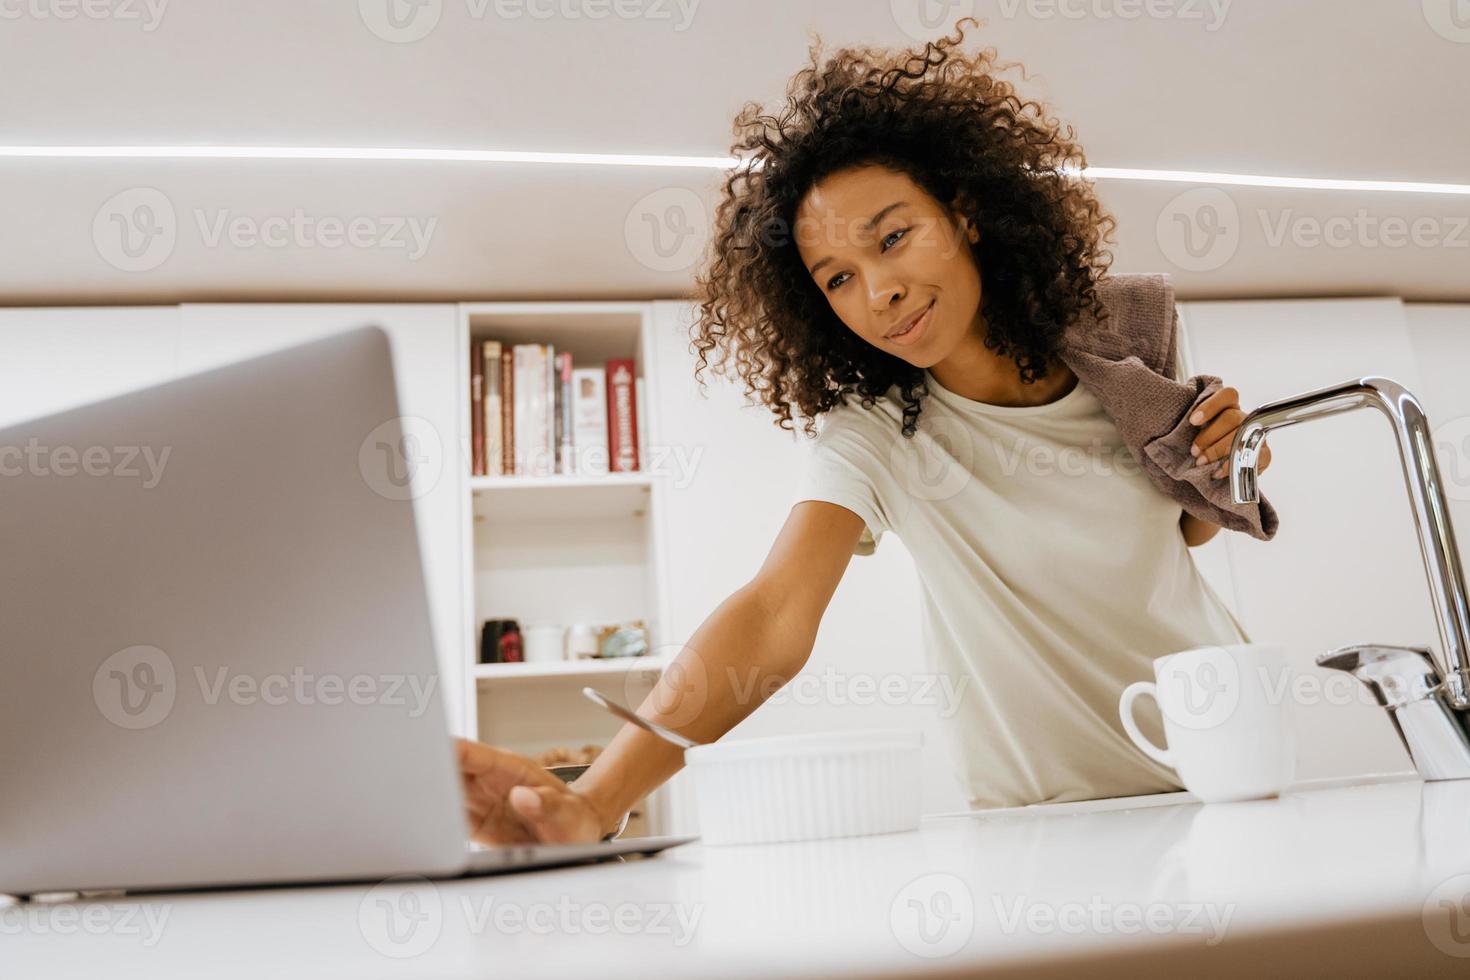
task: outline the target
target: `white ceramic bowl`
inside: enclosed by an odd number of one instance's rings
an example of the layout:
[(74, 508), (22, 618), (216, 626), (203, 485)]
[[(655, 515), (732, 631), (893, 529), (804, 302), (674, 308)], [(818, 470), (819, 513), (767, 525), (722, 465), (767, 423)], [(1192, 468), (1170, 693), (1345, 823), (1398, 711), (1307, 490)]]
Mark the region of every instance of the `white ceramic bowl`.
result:
[(789, 841), (857, 836), (916, 829), (919, 820), (922, 733), (916, 731), (878, 730), (770, 737), (706, 744), (687, 749), (684, 758), (694, 784), (702, 843), (713, 845)]

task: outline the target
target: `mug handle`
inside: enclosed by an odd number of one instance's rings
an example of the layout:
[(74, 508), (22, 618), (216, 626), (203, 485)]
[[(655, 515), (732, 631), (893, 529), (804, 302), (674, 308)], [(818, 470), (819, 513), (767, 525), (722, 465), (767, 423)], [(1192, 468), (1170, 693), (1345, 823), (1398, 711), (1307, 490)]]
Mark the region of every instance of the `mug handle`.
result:
[(1125, 730), (1132, 742), (1149, 757), (1170, 768), (1175, 768), (1174, 758), (1171, 752), (1155, 745), (1142, 734), (1133, 717), (1133, 703), (1139, 696), (1146, 695), (1152, 697), (1157, 702), (1156, 685), (1152, 682), (1134, 682), (1126, 687), (1122, 694), (1119, 707), (1120, 717)]

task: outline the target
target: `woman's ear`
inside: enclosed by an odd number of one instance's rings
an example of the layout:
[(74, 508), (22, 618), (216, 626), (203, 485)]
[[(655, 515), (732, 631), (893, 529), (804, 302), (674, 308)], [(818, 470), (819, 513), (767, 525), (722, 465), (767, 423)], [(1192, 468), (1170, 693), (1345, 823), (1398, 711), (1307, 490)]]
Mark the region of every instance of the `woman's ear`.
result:
[(979, 231), (978, 226), (972, 216), (974, 212), (974, 207), (972, 202), (962, 194), (956, 196), (950, 206), (958, 228), (971, 244), (977, 243), (979, 239)]

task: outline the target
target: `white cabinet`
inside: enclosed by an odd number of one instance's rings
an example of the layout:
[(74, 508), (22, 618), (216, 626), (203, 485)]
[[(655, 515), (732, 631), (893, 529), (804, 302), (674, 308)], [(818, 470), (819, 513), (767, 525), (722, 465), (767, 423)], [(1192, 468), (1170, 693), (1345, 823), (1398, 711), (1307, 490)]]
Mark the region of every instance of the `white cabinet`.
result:
[[(1378, 411), (1367, 409), (1278, 429), (1268, 436), (1273, 463), (1260, 478), (1260, 491), (1277, 509), (1281, 525), (1270, 543), (1227, 531), (1195, 551), (1200, 564), (1234, 608), (1252, 639), (1285, 641), (1301, 685), (1291, 696), (1300, 734), (1299, 779), (1412, 769), (1385, 713), (1351, 675), (1316, 667), (1314, 657), (1332, 647), (1358, 642), (1438, 646), (1427, 586), (1391, 426)], [(1214, 374), (1239, 391), (1242, 409), (1366, 375), (1389, 376), (1429, 403), (1407, 329), (1403, 304), (1390, 299), (1198, 302), (1180, 304), (1188, 373)]]
[(0, 428), (168, 380), (178, 374), (177, 357), (180, 312), (176, 306), (150, 307), (2, 308), (0, 316)]

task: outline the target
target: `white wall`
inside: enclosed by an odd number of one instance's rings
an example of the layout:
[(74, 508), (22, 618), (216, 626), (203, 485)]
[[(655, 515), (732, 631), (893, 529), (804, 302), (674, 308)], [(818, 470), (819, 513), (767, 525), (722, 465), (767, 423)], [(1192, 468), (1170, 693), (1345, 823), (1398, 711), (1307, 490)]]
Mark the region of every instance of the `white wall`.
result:
[(1434, 433), (1439, 466), (1455, 531), (1462, 564), (1470, 563), (1470, 384), (1465, 376), (1470, 369), (1470, 304), (1405, 304), (1405, 310), (1409, 335), (1424, 388), (1418, 395)]

